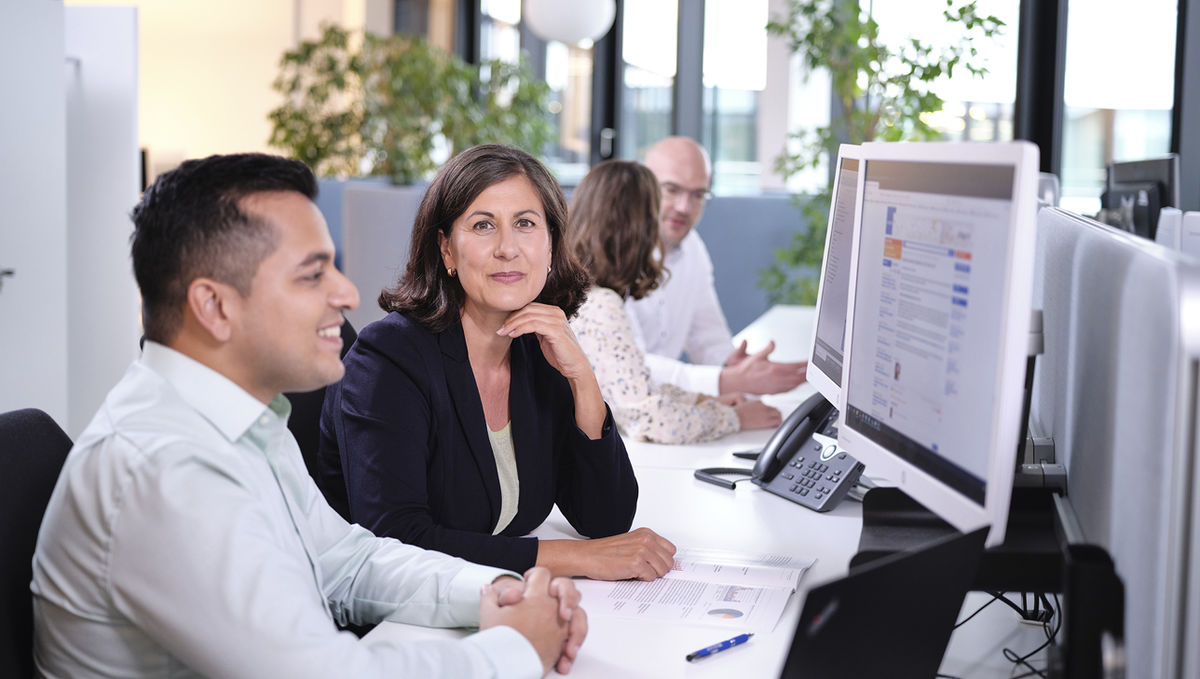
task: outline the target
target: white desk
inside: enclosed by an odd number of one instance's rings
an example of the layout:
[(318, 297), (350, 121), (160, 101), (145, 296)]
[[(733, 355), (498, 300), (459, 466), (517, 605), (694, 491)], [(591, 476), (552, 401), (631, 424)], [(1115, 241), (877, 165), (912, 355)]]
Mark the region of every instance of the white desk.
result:
[[(722, 549), (750, 553), (777, 553), (818, 559), (801, 581), (801, 590), (791, 599), (781, 621), (771, 633), (759, 633), (748, 643), (697, 663), (685, 662), (685, 654), (732, 636), (713, 626), (651, 622), (600, 616), (590, 617), (590, 633), (570, 676), (580, 679), (624, 677), (776, 677), (783, 666), (806, 589), (845, 575), (850, 557), (855, 553), (861, 526), (861, 506), (848, 500), (829, 513), (818, 514), (742, 481), (734, 492), (693, 479), (692, 470), (703, 466), (751, 466), (749, 462), (731, 457), (731, 451), (762, 447), (771, 431), (742, 432), (714, 442), (681, 446), (626, 442), (641, 487), (635, 526), (648, 526), (681, 547)], [(1001, 650), (1005, 645), (1023, 654), (1043, 642), (1042, 628), (1018, 623), (1013, 612), (1001, 604), (995, 604), (954, 633), (941, 672), (962, 677), (1008, 677), (1013, 666), (1002, 658)], [(775, 307), (736, 337), (748, 339), (752, 351), (774, 336), (779, 346), (775, 356), (780, 360), (802, 360), (804, 351), (788, 341), (791, 353), (785, 352), (784, 337), (803, 338), (805, 348), (811, 340), (812, 308)], [(467, 634), (460, 630), (439, 630), (385, 622), (365, 638), (367, 642), (389, 639), (442, 638)], [(556, 509), (533, 534), (541, 538), (579, 537)], [(791, 393), (764, 399), (787, 413), (813, 390), (804, 384)], [(963, 610), (973, 612), (988, 597), (972, 593)]]

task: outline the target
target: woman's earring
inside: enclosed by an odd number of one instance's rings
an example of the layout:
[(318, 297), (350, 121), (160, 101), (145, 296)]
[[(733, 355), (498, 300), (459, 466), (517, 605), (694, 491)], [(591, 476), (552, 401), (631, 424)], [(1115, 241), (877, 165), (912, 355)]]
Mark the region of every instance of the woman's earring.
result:
[(455, 277), (457, 272), (455, 267), (447, 267), (447, 272), (450, 277)]
[(548, 276), (551, 272), (552, 270), (552, 267), (548, 265), (547, 268), (547, 272)]

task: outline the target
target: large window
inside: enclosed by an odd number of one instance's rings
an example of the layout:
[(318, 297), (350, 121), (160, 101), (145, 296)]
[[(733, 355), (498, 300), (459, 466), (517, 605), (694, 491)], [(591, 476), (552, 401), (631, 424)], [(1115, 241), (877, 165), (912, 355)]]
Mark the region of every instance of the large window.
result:
[[(625, 0), (621, 5), (615, 74), (617, 144), (613, 157), (641, 159), (650, 144), (672, 133), (697, 137), (711, 153), (714, 164), (714, 192), (724, 194), (782, 190), (808, 192), (826, 183), (828, 168), (814, 167), (784, 181), (773, 172), (776, 159), (783, 151), (790, 133), (829, 124), (830, 90), (828, 73), (809, 73), (781, 39), (767, 36), (765, 22), (786, 15), (790, 0)], [(1133, 12), (1124, 0), (1089, 0), (1070, 3), (1066, 33), (1064, 111), (1059, 162), (1064, 207), (1085, 213), (1097, 212), (1106, 163), (1164, 154), (1170, 149), (1178, 0), (1142, 0)], [(480, 0), (480, 56), (516, 59), (522, 48), (534, 52), (533, 62), (552, 90), (549, 115), (558, 129), (557, 140), (545, 157), (566, 184), (574, 181), (587, 171), (598, 123), (592, 119), (593, 96), (608, 99), (605, 83), (593, 83), (594, 51), (589, 44), (571, 46), (534, 40), (521, 26), (521, 0)], [(975, 40), (973, 61), (989, 71), (980, 79), (961, 67), (933, 86), (945, 105), (923, 117), (949, 140), (998, 141), (1013, 139), (1020, 0), (976, 0), (979, 13), (998, 16), (1006, 24), (999, 37)], [(937, 47), (959, 44), (963, 26), (943, 21), (944, 0), (909, 3), (879, 0), (860, 0), (860, 6), (879, 23), (882, 43), (895, 47), (915, 38)], [(674, 111), (680, 96), (697, 110)], [(1039, 70), (1053, 72), (1053, 64), (1038, 65)]]
[(480, 59), (499, 59), (509, 63), (517, 63), (521, 49), (519, 25), (521, 14), (521, 0), (481, 0), (481, 4)]
[[(979, 52), (972, 62), (989, 70), (984, 77), (976, 77), (962, 67), (954, 71), (953, 77), (944, 77), (934, 84), (933, 91), (945, 101), (941, 110), (927, 113), (922, 118), (950, 141), (1005, 141), (1013, 139), (1013, 109), (1016, 93), (1017, 48), (1019, 13), (1019, 0), (977, 0), (977, 11), (984, 16), (993, 15), (1006, 23), (999, 37), (977, 39), (972, 46)], [(963, 31), (962, 25), (943, 20), (944, 3), (871, 2), (872, 16), (880, 26), (881, 41), (893, 48), (913, 37), (938, 48), (952, 45), (960, 41)]]
[(588, 171), (591, 131), (591, 103), (593, 52), (591, 44), (569, 45), (554, 41), (544, 43), (521, 30), (521, 0), (481, 0), (480, 58), (485, 59), (497, 58), (510, 63), (517, 63), (523, 49), (551, 89), (547, 114), (555, 129), (555, 142), (541, 154), (548, 166), (564, 184), (574, 184)]
[(760, 102), (766, 85), (768, 0), (707, 0), (705, 4), (703, 59), (703, 102), (702, 143), (711, 152), (713, 164), (713, 191), (719, 193), (754, 193), (760, 190), (760, 167), (758, 152), (758, 123)]
[(1106, 165), (1115, 160), (1129, 160), (1163, 155), (1169, 151), (1174, 90), (1177, 0), (1139, 0), (1134, 11), (1124, 0), (1091, 0), (1070, 3), (1068, 14), (1064, 96), (1062, 175), (1062, 207), (1085, 214), (1094, 214), (1100, 209), (1100, 194), (1104, 187)]
[(587, 173), (589, 166), (591, 130), (593, 50), (590, 45), (569, 46), (559, 42), (551, 42), (546, 45), (545, 68), (546, 81), (551, 89), (550, 114), (556, 128), (556, 141), (546, 160), (564, 184), (575, 184)]
[(625, 3), (624, 8), (622, 59), (624, 64), (624, 71), (620, 119), (619, 156), (628, 159), (640, 159), (649, 145), (672, 133), (673, 88), (676, 72), (678, 0), (640, 0)]

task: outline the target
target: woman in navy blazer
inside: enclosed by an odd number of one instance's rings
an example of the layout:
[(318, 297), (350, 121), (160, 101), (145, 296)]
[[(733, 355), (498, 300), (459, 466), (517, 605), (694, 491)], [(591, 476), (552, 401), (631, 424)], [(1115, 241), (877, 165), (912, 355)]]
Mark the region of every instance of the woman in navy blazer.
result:
[[(566, 207), (559, 185), (535, 158), (510, 147), (487, 145), (466, 150), (444, 166), (426, 192), (415, 219), (409, 263), (397, 286), (384, 291), (378, 300), (389, 316), (364, 328), (345, 358), (346, 376), (328, 389), (322, 415), (319, 483), (334, 508), (379, 535), (519, 572), (535, 565), (548, 567), (556, 575), (582, 575), (599, 579), (654, 578), (670, 569), (675, 546), (645, 527), (629, 532), (636, 508), (637, 484), (628, 456), (587, 360), (566, 323), (585, 295), (589, 278), (565, 245)], [(540, 540), (524, 536), (543, 522), (555, 503), (578, 532), (594, 540)]]

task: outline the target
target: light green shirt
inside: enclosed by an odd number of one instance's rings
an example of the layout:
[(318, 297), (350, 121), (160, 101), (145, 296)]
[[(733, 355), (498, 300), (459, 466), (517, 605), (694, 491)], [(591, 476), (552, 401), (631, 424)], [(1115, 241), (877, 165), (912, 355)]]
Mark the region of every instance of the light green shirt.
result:
[(295, 440), (285, 426), (290, 404), (280, 395), (267, 407), (214, 370), (170, 349), (148, 341), (142, 358), (131, 366), (72, 449), (45, 513), (33, 562), (36, 664), (42, 676), (218, 677), (539, 677), (543, 672), (534, 648), (514, 629), (499, 626), (462, 639), (369, 645), (335, 629), (334, 621), (373, 622), (385, 619), (431, 626), (477, 626), (480, 587), (506, 572), (381, 538), (343, 520), (325, 501), (307, 474)]

